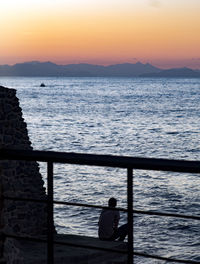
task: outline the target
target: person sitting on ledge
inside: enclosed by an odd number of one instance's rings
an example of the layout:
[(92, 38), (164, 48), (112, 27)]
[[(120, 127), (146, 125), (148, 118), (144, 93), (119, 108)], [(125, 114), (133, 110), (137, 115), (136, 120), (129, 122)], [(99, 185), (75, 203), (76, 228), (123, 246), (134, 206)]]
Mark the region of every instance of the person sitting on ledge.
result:
[(99, 225), (98, 231), (98, 235), (100, 240), (113, 241), (117, 240), (118, 238), (118, 241), (124, 241), (125, 238), (128, 232), (128, 224), (125, 224), (121, 226), (118, 228), (119, 218), (120, 220), (120, 215), (119, 211), (115, 210), (112, 209), (115, 208), (117, 204), (117, 200), (113, 197), (108, 200), (108, 208), (102, 210), (102, 211), (99, 218), (98, 227)]

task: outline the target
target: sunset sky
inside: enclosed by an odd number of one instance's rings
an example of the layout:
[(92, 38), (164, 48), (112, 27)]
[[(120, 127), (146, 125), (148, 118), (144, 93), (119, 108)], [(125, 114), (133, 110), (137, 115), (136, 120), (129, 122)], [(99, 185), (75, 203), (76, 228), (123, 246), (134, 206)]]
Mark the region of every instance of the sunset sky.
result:
[(0, 65), (5, 64), (11, 65), (16, 63), (35, 60), (44, 61), (51, 61), (58, 64), (81, 63), (87, 63), (107, 65), (110, 64), (127, 62), (132, 63), (139, 61), (143, 63), (149, 63), (163, 68), (187, 66), (196, 69), (200, 69), (200, 0), (81, 0), (0, 0)]

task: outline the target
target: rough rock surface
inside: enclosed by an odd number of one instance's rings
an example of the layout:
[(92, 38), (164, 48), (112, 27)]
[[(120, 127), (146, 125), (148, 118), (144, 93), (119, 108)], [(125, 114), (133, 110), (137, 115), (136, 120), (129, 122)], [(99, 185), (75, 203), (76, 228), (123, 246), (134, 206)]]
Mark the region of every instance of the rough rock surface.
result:
[[(0, 208), (0, 234), (8, 234), (36, 236), (46, 234), (47, 213), (45, 204), (21, 201), (16, 201), (8, 199), (2, 199), (2, 196), (9, 197), (46, 199), (45, 189), (43, 188), (44, 183), (41, 176), (37, 162), (16, 161), (0, 160), (0, 193), (1, 197)], [(0, 149), (16, 149), (33, 150), (28, 135), (27, 126), (22, 116), (22, 111), (19, 105), (19, 101), (16, 95), (16, 90), (7, 88), (0, 86)], [(19, 253), (17, 242), (13, 239), (0, 236), (1, 255), (3, 253), (7, 263), (14, 263)]]

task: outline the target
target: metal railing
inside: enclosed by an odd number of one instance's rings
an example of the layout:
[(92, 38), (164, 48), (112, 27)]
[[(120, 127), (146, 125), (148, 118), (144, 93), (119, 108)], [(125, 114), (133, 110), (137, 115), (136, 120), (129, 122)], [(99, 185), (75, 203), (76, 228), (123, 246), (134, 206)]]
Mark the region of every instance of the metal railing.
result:
[[(94, 249), (115, 252), (128, 255), (127, 262), (129, 264), (134, 263), (134, 256), (138, 256), (171, 262), (184, 263), (200, 263), (191, 260), (177, 259), (163, 257), (134, 251), (133, 244), (134, 237), (133, 236), (133, 214), (154, 215), (158, 216), (182, 218), (200, 220), (200, 216), (195, 216), (180, 214), (168, 213), (153, 211), (146, 211), (133, 209), (133, 169), (148, 170), (166, 171), (194, 173), (200, 173), (200, 161), (173, 160), (165, 159), (144, 158), (124, 157), (120, 156), (102, 155), (84, 154), (70, 153), (46, 151), (13, 150), (12, 150), (5, 149), (0, 151), (0, 160), (20, 160), (46, 162), (47, 164), (47, 200), (43, 200), (15, 197), (8, 197), (4, 196), (3, 199), (7, 199), (47, 203), (47, 207), (48, 211), (47, 215), (48, 219), (47, 223), (48, 227), (48, 231), (47, 240), (30, 237), (18, 236), (14, 234), (5, 234), (5, 236), (21, 239), (24, 239), (47, 243), (47, 264), (54, 264), (54, 244), (62, 244), (70, 246)], [(95, 208), (107, 208), (107, 207), (89, 204), (55, 201), (53, 195), (53, 163), (64, 163), (73, 164), (94, 166), (115, 167), (127, 169), (127, 209), (123, 208), (116, 208), (116, 210), (123, 211), (128, 213), (128, 250), (122, 250), (99, 248), (99, 247), (54, 241), (54, 215), (53, 208), (54, 204), (81, 206)]]

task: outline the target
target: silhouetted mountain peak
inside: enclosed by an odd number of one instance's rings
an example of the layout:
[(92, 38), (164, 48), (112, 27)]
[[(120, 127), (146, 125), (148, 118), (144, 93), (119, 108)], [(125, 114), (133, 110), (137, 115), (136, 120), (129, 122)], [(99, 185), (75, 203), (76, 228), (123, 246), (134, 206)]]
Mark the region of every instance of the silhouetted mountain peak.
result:
[(20, 65), (33, 66), (50, 65), (58, 65), (49, 61), (44, 62), (36, 61), (27, 61), (29, 62), (19, 63), (18, 63), (13, 66), (17, 65)]
[(37, 65), (42, 63), (38, 61), (28, 61), (26, 62), (21, 63), (17, 63), (13, 66), (18, 65)]
[(139, 61), (134, 64), (136, 65), (146, 65), (144, 64)]

